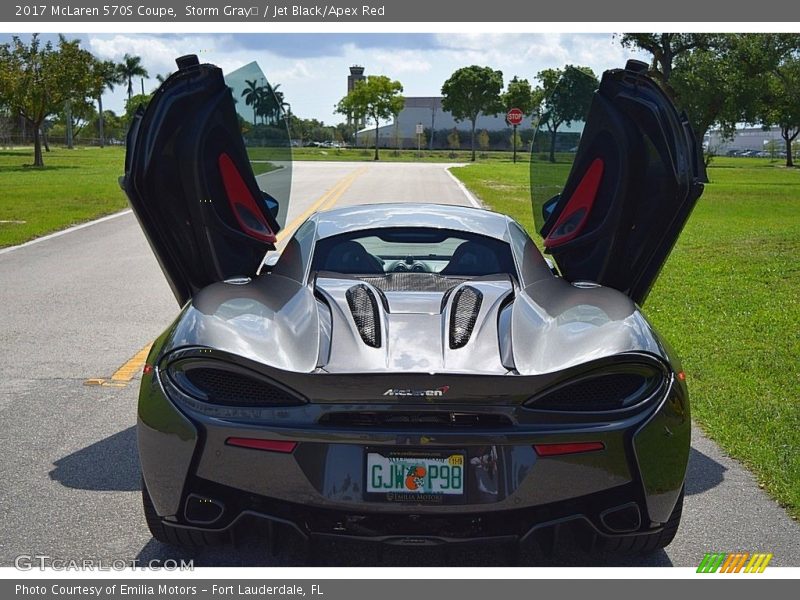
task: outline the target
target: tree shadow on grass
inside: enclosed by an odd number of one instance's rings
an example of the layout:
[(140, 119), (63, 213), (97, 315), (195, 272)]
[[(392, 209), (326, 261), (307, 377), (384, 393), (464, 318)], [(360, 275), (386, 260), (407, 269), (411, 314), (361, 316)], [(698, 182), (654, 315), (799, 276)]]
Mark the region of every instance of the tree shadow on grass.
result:
[(44, 173), (56, 171), (80, 169), (80, 167), (75, 165), (46, 165), (43, 167), (37, 167), (27, 164), (20, 165), (10, 165), (0, 166), (0, 174), (5, 173)]

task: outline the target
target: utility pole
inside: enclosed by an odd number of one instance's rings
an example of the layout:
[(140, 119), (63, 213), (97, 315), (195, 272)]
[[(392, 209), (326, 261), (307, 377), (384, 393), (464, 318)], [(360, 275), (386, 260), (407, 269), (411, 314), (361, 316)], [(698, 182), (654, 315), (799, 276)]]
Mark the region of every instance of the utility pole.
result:
[(432, 151), (434, 147), (435, 125), (436, 101), (434, 97), (431, 104), (431, 132), (429, 145), (429, 149)]

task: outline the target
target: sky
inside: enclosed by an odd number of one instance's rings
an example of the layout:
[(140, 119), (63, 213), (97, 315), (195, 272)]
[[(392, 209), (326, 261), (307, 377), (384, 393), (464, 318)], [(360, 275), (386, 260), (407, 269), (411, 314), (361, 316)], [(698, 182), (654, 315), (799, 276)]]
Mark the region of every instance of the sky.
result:
[[(93, 34), (67, 34), (81, 40), (84, 47), (100, 58), (119, 62), (126, 53), (140, 56), (150, 76), (144, 83), (146, 93), (157, 87), (156, 75), (175, 71), (175, 57), (192, 53), (198, 54), (202, 62), (215, 63), (226, 73), (256, 59), (272, 85), (279, 82), (294, 114), (306, 118), (316, 118), (332, 125), (343, 119), (334, 112), (334, 106), (346, 93), (346, 80), (350, 66), (357, 64), (365, 67), (365, 75), (385, 75), (402, 82), (405, 96), (439, 96), (443, 82), (458, 68), (474, 64), (501, 70), (507, 83), (515, 74), (534, 83), (535, 74), (542, 69), (570, 64), (592, 67), (598, 77), (603, 70), (623, 66), (627, 58), (648, 58), (620, 46), (619, 39), (610, 34), (514, 33), (415, 34), (409, 33), (342, 34), (302, 33), (273, 34), (143, 34), (125, 33)], [(119, 112), (123, 110), (126, 92), (124, 84), (104, 96), (104, 108)], [(10, 34), (0, 34), (0, 43), (10, 41)], [(57, 39), (55, 35), (47, 34), (44, 39)], [(136, 81), (136, 92), (140, 91), (140, 82)]]

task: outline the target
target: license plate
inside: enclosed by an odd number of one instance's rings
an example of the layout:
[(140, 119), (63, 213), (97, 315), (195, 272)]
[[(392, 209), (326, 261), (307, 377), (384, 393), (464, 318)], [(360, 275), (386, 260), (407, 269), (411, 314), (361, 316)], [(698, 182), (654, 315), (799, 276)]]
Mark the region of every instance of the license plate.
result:
[(365, 490), (369, 496), (381, 495), (377, 498), (389, 501), (448, 502), (463, 497), (465, 486), (465, 453), (458, 451), (444, 451), (440, 452), (397, 450), (388, 451), (368, 450), (366, 456), (366, 475)]

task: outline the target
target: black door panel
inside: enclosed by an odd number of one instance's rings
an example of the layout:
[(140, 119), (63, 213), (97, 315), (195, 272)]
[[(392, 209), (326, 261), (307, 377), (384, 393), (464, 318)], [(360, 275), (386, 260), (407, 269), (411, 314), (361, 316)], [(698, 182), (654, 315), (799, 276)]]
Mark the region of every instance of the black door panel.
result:
[(606, 72), (593, 99), (570, 173), (560, 196), (541, 229), (547, 251), (551, 253), (563, 276), (570, 281), (590, 280), (621, 290), (640, 304), (644, 301), (703, 190), (705, 171), (698, 144), (685, 117), (678, 114), (673, 104), (653, 80), (645, 75), (646, 64), (630, 61), (625, 69)]
[(177, 60), (180, 68), (157, 90), (146, 110), (137, 114), (128, 134), (125, 175), (121, 184), (179, 303), (183, 304), (200, 289), (214, 282), (240, 275), (254, 275), (268, 249), (273, 249), (279, 227), (274, 216), (275, 208), (258, 187), (245, 148), (233, 99), (219, 68), (208, 64), (200, 65), (194, 56)]

